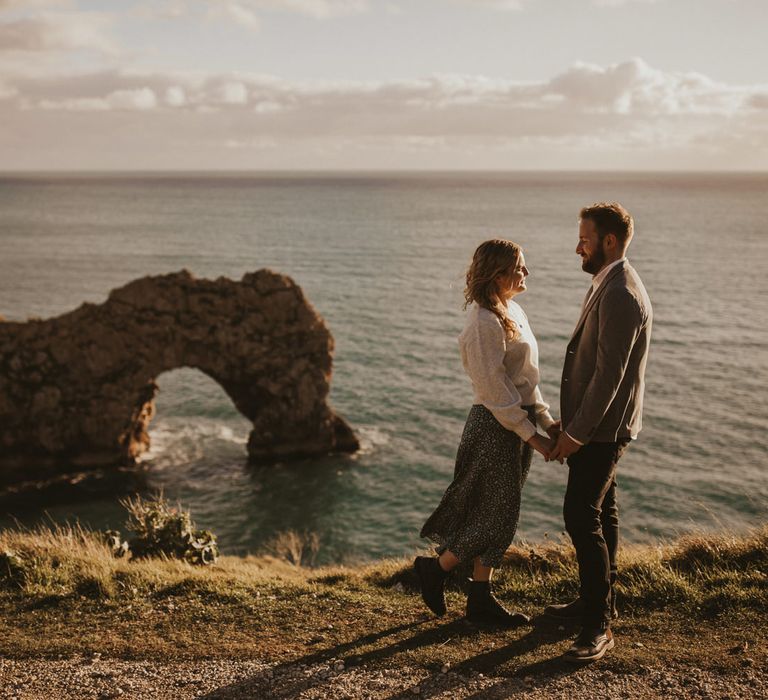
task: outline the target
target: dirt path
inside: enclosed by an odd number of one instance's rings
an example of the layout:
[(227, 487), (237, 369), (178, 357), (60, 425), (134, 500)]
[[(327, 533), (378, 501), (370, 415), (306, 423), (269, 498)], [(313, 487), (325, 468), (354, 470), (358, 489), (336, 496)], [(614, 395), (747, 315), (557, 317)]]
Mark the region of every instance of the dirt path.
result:
[(696, 668), (642, 668), (630, 673), (613, 671), (600, 664), (571, 670), (554, 661), (521, 677), (503, 677), (473, 672), (462, 674), (451, 671), (430, 673), (414, 667), (372, 668), (361, 666), (346, 668), (335, 662), (310, 665), (294, 664), (278, 665), (247, 661), (208, 661), (169, 663), (149, 661), (126, 661), (97, 657), (64, 660), (0, 660), (0, 698), (11, 700), (92, 700), (114, 698), (157, 700), (197, 698), (221, 699), (294, 698), (323, 700), (413, 698), (501, 698), (516, 697), (558, 699), (654, 698), (749, 699), (768, 698), (768, 676), (764, 669), (746, 668), (741, 672), (722, 675)]

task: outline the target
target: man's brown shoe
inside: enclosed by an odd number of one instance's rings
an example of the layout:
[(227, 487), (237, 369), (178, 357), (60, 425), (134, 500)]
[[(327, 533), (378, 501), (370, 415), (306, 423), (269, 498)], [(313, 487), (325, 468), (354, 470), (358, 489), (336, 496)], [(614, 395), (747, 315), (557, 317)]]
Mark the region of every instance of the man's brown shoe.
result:
[(610, 628), (606, 629), (592, 628), (583, 628), (572, 645), (564, 655), (564, 659), (572, 663), (583, 664), (592, 662), (603, 657), (607, 651), (614, 648), (615, 644), (613, 634)]

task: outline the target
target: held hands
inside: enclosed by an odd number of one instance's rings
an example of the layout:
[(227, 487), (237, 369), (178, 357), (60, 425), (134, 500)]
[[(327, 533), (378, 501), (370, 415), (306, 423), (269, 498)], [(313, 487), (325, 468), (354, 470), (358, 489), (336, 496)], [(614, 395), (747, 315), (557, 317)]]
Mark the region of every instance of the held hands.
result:
[(582, 446), (569, 437), (566, 433), (562, 431), (561, 421), (558, 420), (547, 429), (548, 438), (536, 433), (528, 442), (534, 450), (542, 454), (547, 462), (553, 461), (557, 461), (561, 464), (570, 456), (579, 450), (578, 449)]
[(560, 432), (555, 445), (547, 458), (546, 456), (547, 461), (558, 461), (561, 465), (564, 460), (579, 450), (581, 445), (572, 439), (564, 432)]
[(562, 431), (561, 425), (561, 421), (557, 419), (546, 431), (547, 433), (552, 440), (557, 441), (559, 436)]
[(550, 461), (552, 451), (555, 447), (555, 440), (543, 436), (537, 433), (528, 440), (528, 444), (536, 451), (543, 455), (546, 461)]

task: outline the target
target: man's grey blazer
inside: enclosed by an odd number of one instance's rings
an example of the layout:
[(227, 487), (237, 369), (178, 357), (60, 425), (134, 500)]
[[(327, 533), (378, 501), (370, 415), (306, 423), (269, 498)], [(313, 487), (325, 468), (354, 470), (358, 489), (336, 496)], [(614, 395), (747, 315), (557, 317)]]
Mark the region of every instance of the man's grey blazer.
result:
[(645, 373), (652, 327), (652, 305), (640, 277), (631, 265), (625, 260), (613, 268), (587, 302), (567, 347), (561, 385), (561, 428), (580, 443), (609, 442), (636, 437), (641, 429)]

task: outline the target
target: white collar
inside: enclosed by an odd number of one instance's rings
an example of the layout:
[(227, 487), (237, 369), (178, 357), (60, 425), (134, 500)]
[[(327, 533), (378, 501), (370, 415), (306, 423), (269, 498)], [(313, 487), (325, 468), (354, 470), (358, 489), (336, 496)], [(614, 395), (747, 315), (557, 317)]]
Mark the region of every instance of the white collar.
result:
[(627, 257), (623, 257), (617, 260), (601, 269), (598, 273), (593, 276), (592, 283), (592, 288), (593, 292), (596, 291), (607, 276), (611, 269), (626, 261)]

